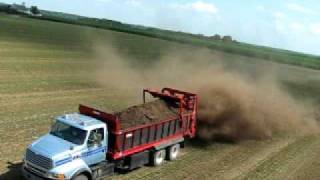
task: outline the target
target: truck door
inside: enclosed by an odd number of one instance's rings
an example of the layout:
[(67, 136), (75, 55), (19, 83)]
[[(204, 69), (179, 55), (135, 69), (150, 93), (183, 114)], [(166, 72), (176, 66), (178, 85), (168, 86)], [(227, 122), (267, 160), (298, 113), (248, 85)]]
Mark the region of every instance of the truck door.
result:
[(106, 132), (105, 128), (99, 128), (97, 129), (91, 130), (87, 141), (87, 150), (83, 153), (82, 157), (83, 156), (85, 161), (89, 166), (95, 164), (96, 164), (104, 160), (105, 160), (106, 156), (106, 140), (104, 140), (108, 137), (105, 137), (106, 133)]

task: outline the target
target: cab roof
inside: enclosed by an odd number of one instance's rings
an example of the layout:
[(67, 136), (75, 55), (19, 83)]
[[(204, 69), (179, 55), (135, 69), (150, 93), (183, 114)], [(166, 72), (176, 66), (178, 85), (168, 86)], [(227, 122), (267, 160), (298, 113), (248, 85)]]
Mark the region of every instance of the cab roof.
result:
[(88, 116), (77, 113), (70, 113), (72, 114), (67, 114), (60, 116), (59, 115), (56, 119), (60, 121), (78, 128), (85, 130), (89, 130), (94, 129), (100, 127), (105, 124), (99, 120), (96, 119)]

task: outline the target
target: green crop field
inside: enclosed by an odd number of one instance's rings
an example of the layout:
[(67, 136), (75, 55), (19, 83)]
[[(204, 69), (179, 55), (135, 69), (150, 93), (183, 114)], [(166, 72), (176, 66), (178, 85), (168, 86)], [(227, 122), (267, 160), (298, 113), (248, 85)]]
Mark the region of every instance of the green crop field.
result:
[[(53, 117), (63, 113), (76, 111), (78, 104), (83, 103), (110, 110), (116, 110), (140, 102), (135, 92), (119, 93), (116, 89), (103, 85), (97, 81), (96, 71), (105, 59), (103, 57), (97, 58), (97, 47), (107, 47), (111, 46), (122, 56), (130, 59), (132, 67), (138, 69), (144, 69), (150, 67), (169, 52), (173, 51), (177, 55), (202, 49), (199, 47), (143, 36), (87, 27), (0, 14), (0, 158), (0, 179), (22, 179), (20, 174), (21, 162), (26, 146), (35, 139), (47, 132)], [(189, 141), (178, 161), (166, 162), (163, 166), (155, 168), (146, 166), (125, 174), (117, 174), (110, 179), (316, 179), (320, 177), (320, 135), (315, 134), (301, 137), (295, 137), (280, 135), (267, 140), (259, 141), (247, 141), (235, 144), (221, 143), (213, 143), (208, 146), (200, 146)], [(277, 70), (279, 80), (284, 89), (288, 90), (293, 97), (302, 102), (307, 101), (320, 102), (320, 71), (290, 65), (278, 64), (266, 60), (212, 50), (208, 50), (212, 56), (221, 59), (223, 66), (227, 69), (241, 73), (247, 76), (254, 76), (261, 67), (269, 67)], [(104, 54), (108, 54), (108, 48), (100, 50)], [(201, 59), (194, 59), (194, 61), (201, 61)], [(114, 77), (115, 81), (120, 77)]]

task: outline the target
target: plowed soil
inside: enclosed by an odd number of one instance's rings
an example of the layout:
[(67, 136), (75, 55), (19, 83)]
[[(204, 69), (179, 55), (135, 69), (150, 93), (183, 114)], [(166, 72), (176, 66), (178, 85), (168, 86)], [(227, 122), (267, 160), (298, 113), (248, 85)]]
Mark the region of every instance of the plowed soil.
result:
[(116, 113), (116, 115), (120, 118), (121, 124), (121, 128), (123, 129), (133, 127), (138, 125), (142, 125), (168, 119), (168, 118), (177, 117), (178, 115), (178, 106), (175, 104), (159, 99), (154, 101), (148, 102), (143, 104), (130, 107), (122, 111)]

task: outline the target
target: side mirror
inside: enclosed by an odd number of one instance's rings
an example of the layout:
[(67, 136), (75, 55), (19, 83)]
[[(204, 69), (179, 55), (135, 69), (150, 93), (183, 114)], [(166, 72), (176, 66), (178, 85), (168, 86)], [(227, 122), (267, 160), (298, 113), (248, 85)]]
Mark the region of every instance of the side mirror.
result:
[(55, 120), (53, 117), (50, 117), (50, 131), (56, 122), (56, 118)]

